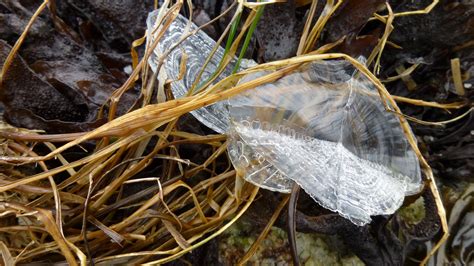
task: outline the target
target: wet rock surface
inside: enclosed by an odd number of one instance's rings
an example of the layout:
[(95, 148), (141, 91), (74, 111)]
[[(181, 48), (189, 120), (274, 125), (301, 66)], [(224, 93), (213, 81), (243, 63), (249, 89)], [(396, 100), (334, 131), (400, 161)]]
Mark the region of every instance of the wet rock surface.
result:
[[(97, 113), (100, 107), (105, 104), (114, 90), (120, 87), (127, 78), (124, 68), (132, 62), (116, 50), (108, 48), (108, 53), (101, 52), (88, 41), (95, 40), (80, 34), (73, 29), (74, 25), (65, 24), (61, 17), (55, 16), (50, 10), (58, 11), (66, 6), (59, 5), (47, 10), (36, 20), (23, 45), (16, 57), (14, 65), (6, 74), (5, 81), (2, 85), (3, 101), (6, 109), (4, 114), (8, 121), (17, 126), (45, 130), (52, 133), (90, 130), (103, 122), (97, 121)], [(9, 1), (2, 3), (3, 9), (0, 13), (0, 17), (4, 22), (2, 38), (2, 65), (9, 51), (24, 28), (38, 5), (34, 3), (26, 2)], [(133, 104), (137, 96), (136, 92), (130, 91), (123, 96), (117, 113), (122, 114)], [(142, 25), (138, 16), (135, 22), (130, 21), (126, 22), (135, 25)], [(127, 42), (138, 35), (129, 33)], [(64, 17), (70, 20), (78, 16)], [(128, 20), (132, 20), (131, 16), (125, 16)], [(23, 74), (26, 79), (22, 84)]]

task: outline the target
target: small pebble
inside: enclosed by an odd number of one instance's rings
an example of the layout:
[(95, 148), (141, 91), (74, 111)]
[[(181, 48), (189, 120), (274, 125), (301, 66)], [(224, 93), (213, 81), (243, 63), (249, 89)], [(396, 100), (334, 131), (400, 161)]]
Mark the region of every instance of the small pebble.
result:
[(132, 72), (132, 66), (130, 65), (126, 65), (128, 66), (125, 66), (123, 70), (126, 74), (130, 75)]
[(427, 142), (432, 142), (436, 139), (432, 136), (423, 136), (424, 141)]

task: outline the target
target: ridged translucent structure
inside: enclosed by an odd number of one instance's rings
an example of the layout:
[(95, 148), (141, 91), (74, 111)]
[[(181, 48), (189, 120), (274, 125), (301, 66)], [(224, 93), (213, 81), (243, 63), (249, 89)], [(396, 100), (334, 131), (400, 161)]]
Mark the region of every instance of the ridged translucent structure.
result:
[[(242, 172), (250, 171), (254, 174), (245, 176), (251, 182), (260, 186), (287, 193), (293, 181), (300, 185), (313, 199), (326, 208), (335, 211), (360, 226), (371, 222), (370, 216), (394, 213), (401, 205), (405, 196), (418, 192), (421, 184), (421, 177), (418, 159), (408, 142), (396, 115), (386, 111), (378, 93), (373, 85), (347, 62), (343, 60), (314, 62), (301, 67), (296, 71), (274, 82), (257, 87), (229, 100), (229, 112), (232, 124), (230, 134), (233, 142), (229, 147), (229, 155), (235, 167)], [(241, 82), (249, 81), (265, 74), (262, 72), (245, 76)]]
[[(209, 55), (217, 43), (213, 40), (202, 31), (198, 31), (197, 33), (187, 38), (166, 57), (164, 63), (164, 67), (167, 77), (172, 80), (171, 86), (173, 94), (177, 98), (185, 96), (191, 88)], [(197, 26), (192, 23), (188, 23), (188, 19), (180, 15), (178, 15), (161, 38), (156, 49), (150, 57), (149, 62), (151, 69), (155, 72), (157, 71), (158, 61), (164, 52), (167, 52), (172, 46), (180, 41), (188, 32), (196, 30)], [(267, 163), (263, 164), (257, 163), (251, 167), (247, 167), (242, 174), (249, 182), (258, 177), (265, 179), (272, 176), (268, 184), (264, 182), (254, 183), (270, 190), (288, 193), (290, 192), (293, 182), (286, 177), (281, 175), (277, 170)], [(199, 121), (208, 127), (219, 133), (226, 133), (229, 129), (229, 114), (224, 102), (219, 102), (212, 105), (191, 112)], [(224, 54), (224, 49), (219, 46), (206, 67), (200, 80), (205, 81), (210, 78), (219, 64)], [(149, 42), (153, 42), (155, 37), (153, 31), (160, 25), (156, 25), (160, 10), (155, 10), (149, 14), (147, 21), (148, 35), (147, 37)], [(214, 81), (217, 82), (231, 73), (236, 61), (232, 60), (223, 73)], [(181, 63), (184, 51), (187, 56), (186, 71), (182, 79), (179, 79)], [(230, 147), (235, 146), (236, 142), (230, 141)], [(247, 157), (258, 156), (255, 154), (248, 154)], [(234, 160), (234, 162), (244, 163), (244, 161)], [(250, 65), (253, 61), (249, 60)]]
[[(179, 98), (185, 96), (192, 87), (207, 58), (217, 43), (201, 30), (186, 39), (167, 56), (164, 62), (164, 66), (168, 79), (172, 79), (171, 87), (174, 97)], [(199, 28), (193, 23), (188, 23), (188, 19), (179, 14), (173, 21), (165, 33), (160, 39), (157, 49), (155, 49), (149, 59), (149, 64), (152, 70), (156, 73), (157, 69), (158, 61), (163, 53), (168, 51), (172, 46), (180, 41), (184, 35)], [(227, 111), (221, 101), (212, 105), (193, 111), (192, 114), (202, 123), (208, 127), (219, 133), (224, 133), (228, 130), (229, 118)], [(208, 80), (213, 74), (224, 55), (224, 49), (219, 46), (215, 53), (206, 67), (197, 85)], [(148, 40), (153, 41), (155, 37), (152, 33), (156, 27), (155, 23), (160, 10), (155, 10), (149, 14), (147, 21), (148, 35)], [(214, 83), (231, 74), (236, 61), (234, 59), (217, 78)], [(183, 78), (179, 80), (180, 66), (183, 56), (183, 52), (187, 54), (186, 69)]]
[[(294, 182), (269, 163), (264, 156), (259, 153), (244, 141), (243, 141), (233, 126), (228, 134), (229, 138), (228, 153), (231, 161), (234, 167), (238, 172), (238, 174), (244, 177), (249, 182), (260, 187), (273, 191), (284, 193), (290, 193), (293, 186)], [(251, 122), (247, 121), (251, 127), (255, 127), (260, 126), (260, 122), (256, 120)]]
[[(401, 205), (405, 196), (418, 192), (421, 185), (421, 176), (417, 156), (411, 148), (396, 116), (386, 110), (373, 84), (346, 61), (340, 60), (315, 62), (302, 66), (296, 71), (274, 82), (257, 87), (231, 99), (227, 103), (221, 102), (191, 112), (199, 121), (219, 133), (227, 133), (229, 137), (228, 154), (236, 170), (248, 181), (258, 186), (278, 192), (289, 193), (296, 181), (313, 199), (326, 208), (335, 211), (360, 226), (371, 222), (370, 216), (394, 213)], [(167, 78), (172, 80), (171, 86), (175, 98), (185, 96), (193, 85), (207, 80), (212, 76), (225, 52), (220, 46), (205, 69), (199, 82), (195, 80), (215, 45), (214, 41), (203, 32), (199, 31), (185, 40), (166, 57), (161, 71), (165, 71)], [(198, 27), (179, 14), (159, 42), (148, 63), (156, 73), (159, 58), (188, 33)], [(153, 33), (159, 10), (150, 13), (147, 22), (149, 43), (157, 36)], [(231, 74), (231, 70), (235, 64), (235, 59), (218, 77), (215, 82)], [(186, 71), (181, 79), (179, 71), (184, 52), (187, 56)], [(250, 81), (268, 72), (258, 72), (244, 77), (240, 82)]]

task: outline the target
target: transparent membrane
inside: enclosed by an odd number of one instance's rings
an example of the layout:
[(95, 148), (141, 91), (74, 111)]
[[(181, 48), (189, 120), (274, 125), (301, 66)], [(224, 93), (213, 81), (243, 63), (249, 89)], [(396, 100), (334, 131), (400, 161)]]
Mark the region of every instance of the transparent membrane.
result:
[(293, 186), (294, 182), (267, 161), (264, 156), (257, 152), (240, 137), (233, 127), (228, 134), (229, 139), (228, 154), (231, 161), (238, 174), (244, 177), (248, 181), (260, 187), (270, 190), (283, 193), (290, 193)]
[[(345, 60), (315, 62), (304, 66), (292, 73), (274, 82), (257, 87), (229, 100), (229, 112), (231, 119), (231, 128), (230, 132), (232, 143), (229, 147), (230, 158), (238, 171), (260, 174), (247, 174), (246, 178), (252, 183), (281, 192), (288, 192), (292, 184), (289, 180), (296, 182), (315, 200), (323, 206), (342, 215), (358, 225), (368, 224), (372, 215), (392, 214), (400, 207), (405, 196), (418, 192), (421, 184), (421, 176), (417, 156), (408, 143), (397, 117), (393, 113), (387, 112), (374, 86), (363, 75), (359, 73)], [(249, 81), (269, 72), (262, 72), (245, 76), (241, 82)]]
[[(168, 78), (172, 80), (171, 87), (173, 93), (176, 98), (186, 96), (194, 83), (206, 60), (217, 43), (201, 30), (186, 39), (167, 56), (163, 65)], [(193, 23), (189, 23), (189, 27), (187, 27), (189, 20), (181, 15), (178, 15), (161, 38), (157, 46), (149, 60), (149, 64), (153, 71), (157, 72), (158, 62), (161, 54), (168, 51), (172, 46), (180, 41), (184, 35), (199, 28)], [(224, 133), (228, 130), (229, 122), (229, 116), (223, 102), (218, 102), (214, 104), (191, 112), (199, 121), (208, 127), (219, 133)], [(198, 89), (199, 85), (211, 78), (224, 55), (224, 50), (220, 45), (204, 70), (202, 75), (196, 86), (195, 91)], [(148, 41), (153, 41), (155, 37), (151, 32), (156, 28), (157, 18), (160, 10), (157, 10), (150, 13), (147, 20), (148, 36)], [(221, 74), (216, 78), (215, 83), (231, 74), (237, 60), (232, 60)], [(179, 80), (180, 66), (183, 57), (183, 53), (187, 54), (186, 69), (183, 78)]]
[[(190, 36), (177, 47), (166, 57), (161, 71), (165, 71), (166, 77), (172, 80), (171, 86), (173, 94), (177, 98), (185, 96), (191, 88), (209, 55), (216, 44), (213, 40), (202, 31), (198, 31), (197, 34)], [(268, 179), (268, 183), (263, 180), (253, 183), (262, 187), (275, 191), (289, 193), (291, 189), (293, 182), (285, 176), (280, 173), (268, 163), (263, 160), (261, 155), (255, 154), (249, 147), (239, 150), (246, 154), (246, 158), (250, 158), (248, 166), (244, 160), (235, 159), (234, 162), (240, 162), (233, 165), (237, 170), (241, 169), (240, 173), (250, 182), (255, 179)], [(187, 28), (189, 20), (179, 14), (161, 38), (156, 49), (153, 52), (149, 60), (149, 65), (154, 72), (158, 71), (158, 61), (163, 53), (169, 50), (173, 45), (181, 40), (188, 32), (196, 30), (197, 26), (191, 22)], [(225, 102), (218, 102), (191, 112), (199, 121), (208, 127), (219, 133), (226, 133), (229, 129), (229, 117), (228, 110), (225, 106)], [(219, 46), (215, 53), (203, 72), (200, 82), (206, 81), (213, 75), (214, 71), (218, 66), (224, 54), (224, 49)], [(149, 42), (153, 41), (155, 37), (153, 33), (153, 29), (157, 28), (157, 20), (159, 16), (159, 9), (150, 13), (147, 20), (148, 35), (147, 38)], [(214, 82), (217, 82), (231, 73), (236, 61), (234, 59), (218, 77)], [(186, 71), (181, 79), (179, 80), (180, 66), (183, 53), (187, 54)], [(231, 157), (243, 146), (237, 141), (231, 141), (230, 144)], [(242, 65), (255, 63), (251, 60), (246, 61), (242, 61)], [(260, 158), (256, 161), (253, 159)]]

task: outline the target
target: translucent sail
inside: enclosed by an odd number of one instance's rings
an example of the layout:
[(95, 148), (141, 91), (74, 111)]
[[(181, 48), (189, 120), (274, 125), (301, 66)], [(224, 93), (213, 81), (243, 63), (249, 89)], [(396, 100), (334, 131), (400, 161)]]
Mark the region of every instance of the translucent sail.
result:
[[(171, 86), (173, 94), (177, 98), (185, 96), (192, 87), (199, 73), (203, 67), (212, 50), (217, 44), (201, 30), (190, 36), (171, 52), (165, 59), (163, 67), (167, 77), (172, 80)], [(248, 158), (253, 159), (247, 164), (245, 160), (234, 159), (236, 169), (240, 171), (244, 178), (249, 181), (264, 188), (280, 192), (289, 193), (291, 189), (293, 182), (284, 176), (268, 163), (261, 161), (263, 157), (255, 153), (248, 147), (244, 148), (238, 141), (230, 141), (230, 157), (239, 156), (239, 152), (244, 152)], [(161, 37), (157, 46), (149, 60), (149, 65), (154, 72), (158, 71), (158, 61), (163, 53), (169, 50), (172, 46), (180, 41), (188, 32), (196, 30), (197, 26), (179, 14), (169, 27), (165, 34)], [(229, 114), (224, 102), (219, 102), (212, 105), (191, 112), (199, 121), (208, 127), (219, 133), (226, 133), (229, 129)], [(218, 66), (224, 54), (224, 49), (219, 46), (203, 72), (200, 82), (206, 81), (211, 77)], [(153, 42), (156, 32), (158, 32), (153, 30), (160, 26), (156, 24), (160, 14), (160, 9), (150, 13), (147, 20), (148, 35), (147, 37), (149, 42)], [(233, 60), (215, 81), (216, 82), (229, 75), (230, 75), (235, 64), (235, 60)], [(187, 54), (186, 69), (183, 78), (179, 80), (181, 64), (183, 53)], [(241, 63), (253, 64), (252, 59)], [(260, 158), (258, 162), (254, 161), (255, 158)], [(254, 179), (259, 179), (259, 182), (253, 182)]]
[[(186, 39), (167, 56), (164, 62), (164, 66), (168, 79), (172, 80), (171, 86), (173, 94), (177, 98), (185, 96), (192, 87), (211, 52), (216, 45), (215, 41), (210, 38), (207, 34), (201, 30)], [(158, 61), (163, 53), (169, 50), (172, 46), (180, 41), (184, 35), (199, 28), (193, 23), (189, 23), (188, 19), (179, 14), (169, 27), (164, 35), (160, 39), (157, 47), (149, 60), (149, 64), (155, 73), (157, 70)], [(229, 116), (222, 102), (211, 105), (191, 112), (200, 122), (219, 133), (226, 133), (229, 123)], [(224, 55), (224, 49), (219, 46), (215, 53), (206, 67), (200, 79), (197, 83), (198, 85), (208, 80), (214, 73)], [(149, 41), (153, 41), (155, 36), (151, 33), (156, 27), (155, 23), (159, 13), (159, 9), (150, 13), (147, 20), (148, 36)], [(218, 77), (215, 82), (217, 82), (226, 76), (230, 75), (235, 64), (235, 60), (233, 60)], [(180, 66), (183, 56), (183, 52), (187, 54), (186, 69), (183, 78), (179, 80)], [(187, 28), (188, 22), (190, 27)]]
[[(278, 174), (279, 180), (287, 178), (297, 183), (323, 207), (336, 211), (356, 224), (361, 225), (371, 222), (370, 216), (394, 213), (401, 205), (405, 196), (418, 192), (421, 181), (420, 171), (417, 156), (411, 148), (396, 116), (392, 113), (386, 111), (374, 86), (361, 74), (357, 74), (354, 68), (345, 60), (317, 62), (305, 65), (297, 71), (274, 82), (257, 87), (229, 100), (229, 108), (232, 124), (230, 133), (235, 143), (229, 146), (229, 152), (236, 168), (251, 165), (247, 161), (274, 168)], [(270, 175), (266, 178), (247, 176), (251, 181), (264, 187), (268, 185)], [(254, 79), (265, 73), (247, 75), (242, 82)], [(284, 185), (277, 179), (273, 179), (280, 185)]]

